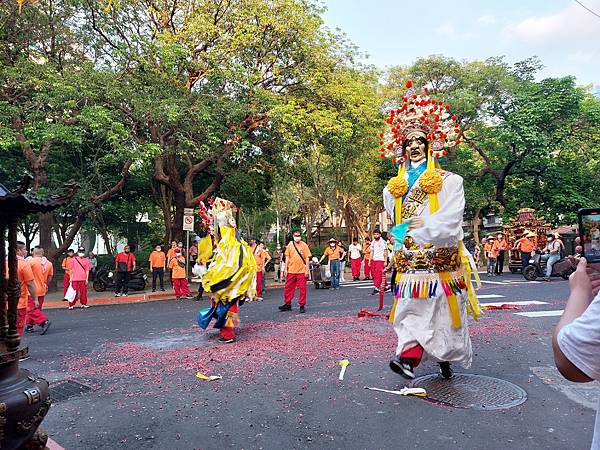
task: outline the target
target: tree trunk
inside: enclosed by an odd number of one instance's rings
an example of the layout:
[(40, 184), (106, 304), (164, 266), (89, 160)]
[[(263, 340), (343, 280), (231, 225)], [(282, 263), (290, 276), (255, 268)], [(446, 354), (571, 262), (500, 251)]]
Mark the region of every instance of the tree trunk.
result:
[(56, 247), (54, 241), (52, 234), (53, 232), (53, 220), (52, 213), (38, 213), (39, 234), (40, 246), (45, 249), (46, 252), (54, 251)]
[(96, 212), (96, 216), (97, 222), (99, 226), (99, 231), (103, 239), (104, 243), (105, 249), (108, 255), (113, 256), (114, 253), (112, 247), (109, 234), (103, 217), (103, 213), (101, 209), (97, 207)]
[(187, 206), (185, 193), (181, 191), (173, 193), (173, 203), (175, 208), (173, 221), (170, 228), (171, 239), (174, 240), (178, 240), (178, 241), (183, 239), (183, 224), (184, 210)]
[(479, 233), (479, 224), (481, 212), (482, 208), (478, 207), (475, 211), (473, 218), (473, 236), (476, 244), (478, 245), (480, 244)]

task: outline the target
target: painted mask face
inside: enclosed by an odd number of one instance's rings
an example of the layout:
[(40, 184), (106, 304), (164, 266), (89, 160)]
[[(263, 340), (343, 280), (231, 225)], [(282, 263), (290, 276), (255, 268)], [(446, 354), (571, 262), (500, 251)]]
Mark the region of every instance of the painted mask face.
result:
[(425, 144), (415, 137), (411, 138), (407, 147), (406, 148), (407, 155), (411, 162), (420, 162), (426, 158), (426, 149)]

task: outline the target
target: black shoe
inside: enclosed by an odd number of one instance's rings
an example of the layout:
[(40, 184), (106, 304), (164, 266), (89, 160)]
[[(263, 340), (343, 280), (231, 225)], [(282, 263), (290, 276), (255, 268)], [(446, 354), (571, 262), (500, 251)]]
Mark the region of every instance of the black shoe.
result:
[(152, 289), (152, 292), (156, 292), (156, 289)]
[(380, 292), (379, 289), (376, 288), (375, 287), (371, 293), (371, 295), (375, 295)]
[(196, 301), (201, 301), (202, 299), (202, 297), (201, 296), (197, 296), (193, 299)]
[(235, 338), (227, 339), (223, 337), (222, 337), (218, 339), (218, 342), (223, 343), (233, 343), (235, 342)]
[(453, 372), (450, 366), (450, 362), (441, 362), (440, 364), (439, 362), (440, 370), (440, 374), (443, 378), (447, 380), (453, 377)]
[(48, 320), (47, 320), (42, 324), (41, 328), (42, 327), (41, 335), (45, 335), (48, 330), (51, 324), (52, 323)]
[(285, 304), (280, 306), (277, 308), (281, 311), (291, 311), (292, 309), (291, 304)]
[(301, 305), (299, 309), (300, 314), (301, 313), (305, 313), (306, 312), (305, 307), (304, 305)]
[(391, 370), (407, 379), (411, 380), (415, 378), (415, 374), (414, 373), (412, 364), (405, 360), (398, 358), (394, 358), (389, 364)]
[(159, 289), (163, 292), (166, 290), (163, 288)]
[(26, 333), (34, 333), (34, 327), (30, 325), (26, 326), (26, 330), (25, 328)]

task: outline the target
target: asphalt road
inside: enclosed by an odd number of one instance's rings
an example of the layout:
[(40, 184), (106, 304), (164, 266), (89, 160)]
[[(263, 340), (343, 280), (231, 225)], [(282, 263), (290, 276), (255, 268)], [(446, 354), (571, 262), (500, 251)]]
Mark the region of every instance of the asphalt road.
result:
[[(500, 278), (484, 278), (482, 302), (508, 303), (538, 301), (536, 305), (519, 304), (518, 310), (490, 310), (476, 323), (470, 322), (475, 355), (472, 367), (457, 372), (486, 375), (514, 383), (527, 391), (528, 401), (510, 409), (487, 411), (440, 406), (417, 397), (403, 397), (365, 390), (364, 386), (397, 389), (407, 384), (387, 367), (397, 343), (390, 324), (381, 318), (356, 318), (359, 308), (375, 309), (377, 300), (366, 283), (346, 284), (339, 291), (317, 290), (310, 286), (307, 313), (277, 311), (282, 295), (280, 288), (268, 291), (263, 302), (247, 304), (240, 309), (239, 339), (233, 344), (219, 344), (217, 330), (201, 331), (195, 323), (195, 315), (207, 302), (165, 300), (149, 303), (48, 311), (53, 326), (45, 337), (36, 334), (26, 337), (32, 358), (21, 365), (48, 379), (53, 386), (64, 380), (75, 380), (92, 388), (89, 392), (54, 403), (42, 425), (54, 440), (68, 449), (219, 449), (223, 448), (408, 449), (587, 449), (590, 445), (594, 420), (593, 407), (600, 391), (597, 385), (574, 385), (562, 380), (553, 366), (550, 338), (557, 317), (564, 304), (569, 289), (566, 281), (526, 283), (520, 276), (506, 275)], [(426, 362), (416, 371), (418, 376), (437, 372), (437, 366)], [(340, 359), (350, 359), (344, 381), (338, 381)], [(196, 372), (224, 377), (212, 382), (197, 379)], [(386, 310), (392, 304), (388, 296)]]

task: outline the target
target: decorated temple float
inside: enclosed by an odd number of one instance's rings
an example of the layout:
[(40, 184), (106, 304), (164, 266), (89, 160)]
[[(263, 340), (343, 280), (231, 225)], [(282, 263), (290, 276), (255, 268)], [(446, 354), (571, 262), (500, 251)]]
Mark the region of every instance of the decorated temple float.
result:
[(521, 273), (521, 258), (520, 251), (513, 249), (516, 241), (523, 236), (525, 232), (530, 231), (535, 234), (535, 248), (543, 248), (546, 244), (546, 233), (552, 229), (552, 225), (546, 222), (545, 217), (537, 217), (534, 209), (528, 208), (523, 208), (517, 211), (517, 217), (510, 219), (509, 224), (503, 226), (506, 237), (510, 243), (509, 258), (509, 268), (512, 273)]

